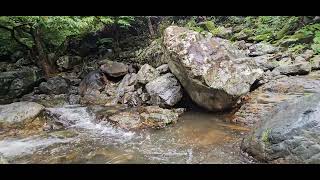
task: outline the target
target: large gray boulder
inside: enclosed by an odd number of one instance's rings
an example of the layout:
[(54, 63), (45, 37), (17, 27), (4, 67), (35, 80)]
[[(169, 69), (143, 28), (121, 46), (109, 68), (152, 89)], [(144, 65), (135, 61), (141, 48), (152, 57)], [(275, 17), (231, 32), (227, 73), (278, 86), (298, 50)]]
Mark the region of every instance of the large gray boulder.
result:
[(158, 105), (162, 105), (173, 106), (181, 100), (182, 96), (182, 89), (179, 82), (178, 81), (173, 74), (169, 73), (166, 74), (161, 76), (150, 82), (145, 86), (148, 93), (151, 97), (152, 104)]
[(38, 85), (37, 84), (42, 78), (41, 74), (39, 69), (35, 68), (32, 68), (27, 67), (19, 69), (13, 71), (1, 72), (0, 75), (0, 104), (10, 103), (15, 98), (19, 97), (32, 91), (34, 86)]
[(262, 161), (277, 163), (320, 163), (320, 110), (320, 94), (316, 93), (317, 94), (309, 94), (290, 102), (284, 102), (277, 107), (277, 111), (273, 111), (267, 116), (264, 119), (254, 130), (251, 135), (244, 139), (242, 146), (242, 149), (254, 157)]
[(42, 82), (39, 87), (40, 91), (45, 94), (63, 94), (67, 93), (70, 86), (69, 84), (70, 84), (69, 80), (59, 76), (57, 76), (52, 78), (51, 78), (46, 81), (48, 82)]
[(231, 108), (241, 96), (249, 92), (251, 86), (258, 78), (262, 76), (263, 72), (251, 58), (245, 56), (245, 53), (228, 41), (220, 38), (211, 37), (210, 35), (204, 36), (197, 32), (189, 30), (186, 28), (175, 26), (169, 26), (164, 33), (164, 44), (166, 51), (166, 55), (169, 59), (168, 63), (171, 71), (179, 80), (193, 101), (199, 105), (209, 110), (216, 111), (221, 111)]
[(44, 108), (45, 107), (41, 105), (34, 102), (16, 102), (14, 103), (13, 103), (5, 105), (0, 105), (0, 123), (3, 124), (9, 124), (20, 123), (26, 120), (32, 119), (36, 117)]

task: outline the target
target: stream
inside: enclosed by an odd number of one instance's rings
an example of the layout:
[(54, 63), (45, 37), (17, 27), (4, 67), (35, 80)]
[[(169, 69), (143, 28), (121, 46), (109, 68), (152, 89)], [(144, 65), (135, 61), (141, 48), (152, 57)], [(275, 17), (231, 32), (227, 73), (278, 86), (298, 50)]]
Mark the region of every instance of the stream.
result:
[(249, 130), (241, 126), (229, 123), (223, 115), (216, 115), (205, 112), (197, 111), (188, 111), (182, 115), (177, 123), (160, 130), (145, 130), (137, 132), (125, 131), (126, 130), (116, 128), (107, 122), (101, 123), (97, 123), (91, 115), (86, 111), (85, 107), (75, 106), (68, 106), (54, 109), (60, 111), (64, 114), (58, 119), (72, 124), (65, 131), (46, 133), (22, 139), (7, 138), (0, 141), (0, 152), (5, 159), (10, 163), (25, 164), (33, 163), (38, 164), (69, 163), (100, 164), (115, 164), (119, 163), (134, 164), (160, 164), (164, 163), (187, 164), (210, 163), (208, 164), (254, 163), (240, 152), (240, 146), (242, 139)]

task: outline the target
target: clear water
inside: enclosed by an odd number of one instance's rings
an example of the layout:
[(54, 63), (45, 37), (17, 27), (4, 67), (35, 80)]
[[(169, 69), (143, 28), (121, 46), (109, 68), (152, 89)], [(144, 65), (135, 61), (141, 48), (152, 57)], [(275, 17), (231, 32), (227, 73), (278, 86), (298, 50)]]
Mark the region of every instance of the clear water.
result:
[(63, 137), (48, 135), (43, 135), (35, 136), (24, 139), (5, 139), (0, 142), (0, 153), (6, 158), (9, 163), (96, 163), (100, 164), (111, 163), (172, 163), (186, 164), (193, 163), (251, 163), (248, 158), (240, 153), (240, 144), (243, 137), (249, 130), (243, 127), (226, 122), (225, 117), (203, 112), (186, 112), (180, 119), (178, 123), (161, 130), (147, 130), (139, 132), (131, 132), (116, 128), (107, 123), (96, 123), (93, 117), (87, 112), (85, 108), (70, 106), (54, 110), (59, 111), (63, 114), (58, 120), (71, 124), (67, 130), (76, 135), (69, 137)]

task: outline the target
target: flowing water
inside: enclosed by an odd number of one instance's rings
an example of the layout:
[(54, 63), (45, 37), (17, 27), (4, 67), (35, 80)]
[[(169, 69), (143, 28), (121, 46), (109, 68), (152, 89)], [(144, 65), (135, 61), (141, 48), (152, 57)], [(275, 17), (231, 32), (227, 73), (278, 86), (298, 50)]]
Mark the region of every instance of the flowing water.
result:
[(160, 130), (147, 130), (139, 132), (131, 132), (116, 128), (107, 123), (96, 123), (93, 117), (88, 113), (84, 107), (69, 106), (53, 110), (64, 114), (58, 119), (65, 123), (70, 124), (67, 130), (47, 134), (43, 134), (22, 139), (18, 139), (8, 138), (0, 141), (0, 152), (5, 159), (10, 163), (104, 163), (194, 163), (252, 163), (240, 151), (240, 144), (243, 137), (248, 131), (248, 129), (240, 126), (231, 124), (227, 122), (225, 117), (199, 111), (190, 111), (185, 113), (176, 124)]

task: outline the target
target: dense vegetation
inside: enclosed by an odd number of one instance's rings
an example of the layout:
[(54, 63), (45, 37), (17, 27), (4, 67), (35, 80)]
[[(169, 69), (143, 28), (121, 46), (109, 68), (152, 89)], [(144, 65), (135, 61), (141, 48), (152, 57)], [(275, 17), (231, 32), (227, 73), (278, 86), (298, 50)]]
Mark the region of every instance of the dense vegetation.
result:
[[(173, 24), (183, 25), (200, 32), (209, 31), (214, 35), (233, 40), (245, 40), (249, 42), (253, 42), (266, 41), (286, 48), (295, 53), (299, 53), (304, 50), (309, 48), (313, 50), (316, 54), (320, 54), (320, 25), (318, 16), (249, 16), (245, 17), (239, 16), (182, 16), (154, 17), (146, 16), (142, 17), (124, 16), (0, 16), (0, 55), (1, 59), (8, 58), (12, 54), (20, 50), (37, 65), (43, 69), (47, 77), (57, 72), (55, 62), (58, 57), (65, 53), (68, 43), (71, 39), (79, 39), (83, 38), (89, 33), (102, 31), (109, 32), (109, 35), (98, 39), (97, 44), (110, 47), (115, 51), (119, 51), (119, 39), (124, 38), (129, 34), (135, 36), (144, 36), (154, 38), (158, 37), (166, 26)], [(232, 33), (226, 31), (231, 27)]]

